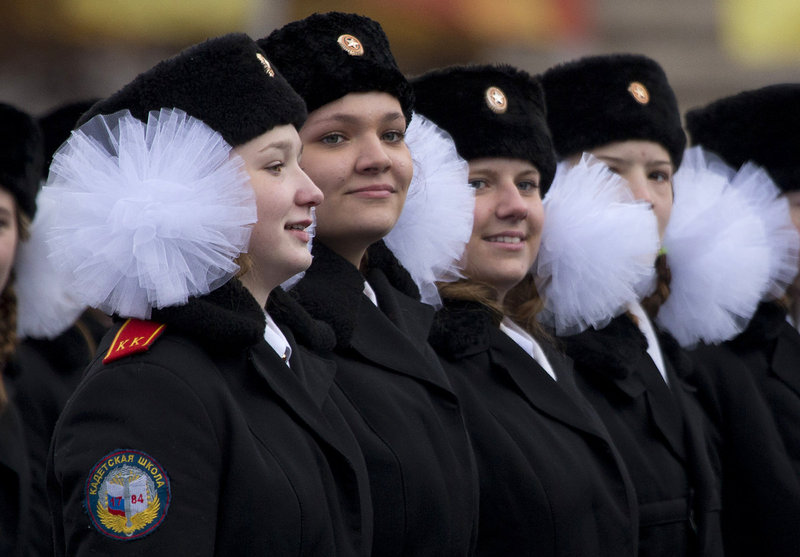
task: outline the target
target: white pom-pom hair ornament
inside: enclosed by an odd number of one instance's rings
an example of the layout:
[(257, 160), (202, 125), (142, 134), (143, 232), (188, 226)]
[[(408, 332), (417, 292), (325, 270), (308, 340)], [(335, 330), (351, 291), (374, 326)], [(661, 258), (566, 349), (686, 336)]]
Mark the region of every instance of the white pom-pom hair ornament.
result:
[(406, 139), (414, 164), (414, 171), (405, 204), (397, 223), (385, 238), (385, 243), (412, 277), (420, 291), (422, 301), (436, 307), (442, 306), (436, 285), (438, 281), (454, 281), (462, 276), (459, 263), (471, 235), (474, 216), (474, 189), (469, 186), (469, 166), (458, 154), (454, 142), (446, 132), (419, 114), (414, 114), (406, 134)]
[(61, 274), (48, 256), (48, 249), (44, 239), (56, 214), (56, 207), (49, 197), (40, 193), (37, 199), (37, 211), (31, 226), (29, 239), (20, 243), (15, 264), (15, 289), (18, 301), (17, 312), (17, 332), (20, 338), (54, 338), (70, 327), (86, 307), (75, 298), (69, 284), (69, 277)]
[(769, 281), (762, 296), (766, 299), (780, 299), (798, 274), (798, 259), (800, 252), (800, 236), (793, 223), (788, 199), (781, 195), (781, 191), (764, 169), (752, 163), (745, 163), (731, 179), (731, 187), (743, 195), (751, 207), (755, 210), (765, 227), (770, 250), (769, 265)]
[(771, 249), (765, 227), (752, 201), (738, 189), (730, 187), (729, 181), (738, 179), (714, 157), (709, 156), (698, 146), (686, 151), (680, 168), (673, 178), (674, 200), (671, 216), (663, 240), (671, 273), (670, 295), (659, 311), (656, 322), (672, 334), (683, 347), (691, 347), (699, 342), (718, 343), (731, 338), (743, 330), (761, 300), (769, 281)]
[(153, 308), (184, 304), (190, 296), (204, 295), (229, 280), (239, 268), (233, 260), (247, 248), (252, 225), (257, 219), (254, 192), (240, 157), (233, 155), (224, 138), (201, 121), (175, 108), (150, 112), (146, 125), (126, 111), (95, 117), (79, 128), (56, 154), (44, 192), (58, 208), (47, 238), (51, 258), (71, 277), (71, 289), (80, 301), (107, 313), (148, 319)]
[(584, 154), (578, 164), (559, 163), (553, 183), (543, 202), (545, 217), (540, 250), (533, 268), (537, 287), (546, 304), (539, 317), (543, 323), (554, 328), (558, 335), (576, 334), (590, 327), (601, 328), (641, 297), (642, 285), (652, 285), (655, 274), (654, 264), (659, 248), (657, 220), (649, 204), (636, 201), (623, 179), (609, 170), (607, 166), (590, 155)]

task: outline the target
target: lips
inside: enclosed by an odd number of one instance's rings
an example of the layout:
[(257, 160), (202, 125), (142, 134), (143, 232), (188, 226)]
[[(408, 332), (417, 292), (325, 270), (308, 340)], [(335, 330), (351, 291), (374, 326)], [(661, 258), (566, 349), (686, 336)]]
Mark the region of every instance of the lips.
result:
[(487, 238), (487, 241), (499, 243), (503, 243), (516, 244), (521, 243), (522, 239), (518, 237), (512, 236), (494, 236)]
[(483, 239), (488, 242), (508, 244), (519, 244), (523, 242), (526, 236), (520, 232), (503, 232), (494, 235), (488, 236), (484, 236)]
[(284, 228), (288, 230), (296, 230), (303, 231), (307, 228), (312, 224), (312, 220), (304, 220), (300, 221), (287, 224)]
[(372, 185), (366, 186), (354, 189), (349, 192), (351, 194), (388, 194), (395, 193), (395, 188), (389, 184), (374, 184)]

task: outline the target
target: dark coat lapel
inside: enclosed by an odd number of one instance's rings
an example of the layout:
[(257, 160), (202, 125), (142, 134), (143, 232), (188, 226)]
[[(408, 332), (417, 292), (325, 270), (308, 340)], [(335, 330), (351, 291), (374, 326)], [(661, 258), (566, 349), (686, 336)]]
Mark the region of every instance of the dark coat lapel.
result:
[[(397, 299), (392, 299), (390, 303), (408, 310), (405, 315), (409, 320), (413, 314), (417, 314), (418, 324), (412, 327), (410, 332), (416, 337), (416, 341), (404, 330), (402, 335), (397, 332), (398, 327), (380, 310), (369, 303), (360, 305), (357, 323), (351, 341), (351, 347), (364, 358), (380, 366), (430, 384), (449, 392), (453, 391), (432, 351), (430, 358), (424, 357), (420, 349), (427, 343), (427, 334), (420, 335), (420, 329), (425, 330), (425, 322), (430, 323), (433, 314), (426, 311), (421, 312)], [(384, 293), (377, 292), (382, 302), (394, 298)], [(427, 309), (416, 301), (413, 305), (420, 306), (422, 310)], [(387, 337), (394, 340), (390, 343), (386, 342)]]
[(562, 367), (559, 361), (547, 355), (559, 378), (558, 382), (554, 381), (541, 366), (510, 338), (496, 327), (488, 332), (491, 342), (490, 358), (495, 368), (506, 373), (518, 387), (530, 404), (553, 418), (574, 428), (599, 437), (606, 438), (591, 423), (580, 408), (561, 386), (562, 375), (567, 375), (572, 369)]
[[(568, 355), (581, 365), (585, 373), (599, 373), (606, 377), (619, 390), (631, 398), (645, 396), (652, 421), (678, 458), (685, 459), (683, 440), (683, 419), (672, 393), (661, 377), (657, 367), (647, 353), (647, 341), (637, 325), (624, 313), (614, 319), (602, 330), (588, 330), (580, 334), (565, 339)], [(662, 347), (666, 367), (672, 370), (669, 355)]]
[[(643, 370), (642, 379), (646, 389), (646, 393), (651, 417), (657, 428), (667, 441), (672, 451), (682, 460), (686, 460), (683, 435), (684, 431), (684, 422), (680, 407), (676, 399), (681, 393), (674, 393), (669, 389), (682, 389), (681, 385), (677, 380), (673, 379), (670, 386), (665, 383), (653, 361), (648, 357), (646, 361), (647, 365), (651, 366), (651, 370)], [(670, 372), (671, 365), (665, 356), (665, 364), (668, 370), (667, 377), (676, 378), (675, 374)]]
[[(318, 405), (323, 400), (333, 381), (333, 363), (321, 362), (320, 374), (311, 381), (313, 395), (309, 392), (301, 381), (263, 339), (265, 324), (264, 311), (239, 281), (233, 279), (207, 296), (193, 299), (185, 306), (172, 307), (153, 312), (155, 320), (161, 321), (174, 331), (185, 332), (193, 339), (199, 339), (203, 344), (197, 355), (207, 351), (213, 359), (236, 360), (250, 356), (258, 381), (264, 381), (272, 391), (286, 402), (286, 410), (293, 413), (324, 441), (341, 453), (337, 436), (326, 422)], [(260, 418), (263, 414), (259, 398), (250, 393), (253, 377), (248, 373), (241, 375), (230, 372), (225, 376), (231, 389), (238, 391), (241, 404), (246, 410), (251, 428), (256, 436), (265, 440), (264, 429), (269, 427), (269, 420)], [(304, 366), (298, 357), (299, 371), (305, 375), (313, 375)], [(225, 368), (247, 370), (247, 365), (233, 365)], [(287, 338), (293, 343), (294, 337), (290, 334)]]
[[(353, 447), (333, 431), (325, 419), (317, 403), (293, 374), (293, 370), (286, 366), (278, 355), (265, 343), (260, 343), (250, 350), (251, 361), (259, 380), (263, 380), (275, 394), (286, 402), (286, 411), (293, 414), (321, 440), (349, 462), (351, 470), (355, 469), (353, 462)], [(241, 397), (242, 406), (246, 409), (251, 430), (264, 443), (269, 437), (270, 420), (264, 417), (262, 407), (257, 397), (247, 396), (243, 393)], [(249, 390), (246, 382), (241, 384), (236, 383), (233, 388)]]
[(21, 423), (13, 406), (9, 404), (0, 414), (0, 465), (5, 467), (16, 475), (20, 481), (20, 485), (27, 485), (26, 477), (27, 467), (27, 452), (24, 441), (24, 434)]
[(773, 372), (800, 397), (800, 335), (790, 324), (785, 323), (781, 334), (777, 340), (771, 363)]
[(291, 371), (304, 385), (317, 406), (321, 408), (324, 401), (328, 396), (336, 374), (336, 366), (332, 360), (325, 359), (298, 347), (292, 332), (288, 329), (281, 327), (282, 331), (286, 337), (292, 349), (291, 366)]
[(18, 544), (20, 540), (27, 539), (30, 520), (31, 490), (31, 480), (27, 450), (21, 421), (13, 405), (9, 404), (0, 414), (0, 480), (4, 485), (0, 486), (0, 496), (17, 500), (15, 508), (10, 508), (9, 501), (4, 501), (0, 507), (4, 511), (10, 512), (9, 516), (0, 517), (0, 527), (6, 527), (13, 531), (9, 533), (0, 532), (0, 551), (4, 544), (14, 540)]
[(365, 278), (356, 268), (320, 242), (315, 242), (313, 263), (303, 278), (289, 293), (314, 317), (329, 325), (335, 334), (336, 350), (345, 352), (352, 350), (376, 365), (420, 380), (452, 393), (450, 386), (434, 354), (427, 346), (427, 338), (434, 311), (410, 296), (414, 289), (403, 279), (407, 274), (380, 241), (370, 248), (367, 277), (378, 299), (380, 310), (363, 294)]

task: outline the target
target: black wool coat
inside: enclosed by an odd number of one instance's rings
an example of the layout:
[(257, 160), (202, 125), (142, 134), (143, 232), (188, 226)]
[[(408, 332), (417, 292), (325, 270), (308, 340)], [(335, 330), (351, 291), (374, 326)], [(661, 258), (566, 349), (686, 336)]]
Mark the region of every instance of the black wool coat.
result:
[[(0, 413), (0, 555), (13, 557), (26, 555), (25, 551), (28, 546), (32, 531), (37, 527), (47, 532), (47, 523), (37, 525), (32, 517), (31, 508), (32, 499), (31, 492), (32, 487), (30, 462), (23, 425), (13, 400), (9, 400)], [(45, 542), (49, 536), (45, 536)]]
[[(57, 555), (289, 555), (293, 556), (368, 555), (371, 542), (371, 510), (366, 469), (357, 444), (338, 409), (334, 364), (295, 347), (289, 368), (264, 340), (264, 312), (238, 280), (234, 279), (208, 295), (190, 300), (187, 305), (153, 312), (153, 320), (166, 326), (146, 352), (135, 353), (104, 365), (102, 359), (121, 326), (115, 326), (104, 338), (99, 351), (61, 416), (53, 438), (48, 467), (48, 495), (53, 520)], [(129, 478), (149, 478), (161, 492), (158, 498), (137, 501), (148, 506), (147, 529), (128, 537), (111, 512), (112, 502), (128, 516), (128, 489), (136, 498), (133, 482), (125, 485), (124, 497), (116, 498), (111, 489), (122, 490), (122, 475), (114, 455), (130, 458), (137, 467)], [(294, 345), (292, 333), (286, 329), (287, 339)]]
[(796, 474), (800, 479), (800, 333), (786, 321), (786, 312), (775, 303), (762, 303), (745, 331), (736, 338), (726, 344), (748, 367), (765, 396), (792, 462)]
[[(436, 355), (427, 342), (434, 310), (415, 299), (416, 288), (407, 273), (381, 242), (368, 249), (368, 265), (364, 276), (351, 264), (316, 240), (312, 265), (291, 292), (310, 315), (331, 325), (336, 335), (334, 358), (338, 369), (336, 382), (351, 404), (343, 411), (361, 446), (369, 470), (373, 504), (375, 512), (373, 556), (468, 556), (473, 551), (478, 509), (477, 478), (473, 455), (458, 401)], [(365, 275), (376, 294), (381, 308), (376, 307), (363, 293)]]
[(598, 557), (636, 556), (637, 540), (637, 503), (631, 480), (603, 425), (576, 388), (571, 361), (544, 343), (540, 343), (559, 380), (555, 382), (541, 366), (494, 324), (488, 311), (477, 303), (446, 301), (444, 309), (438, 312), (431, 340), (461, 401), (477, 460), (480, 480), (480, 515), (476, 555), (485, 556), (519, 556), (560, 557), (590, 555)]
[(723, 554), (719, 516), (720, 505), (719, 480), (713, 474), (707, 443), (707, 419), (694, 397), (693, 389), (684, 379), (693, 372), (692, 362), (673, 339), (661, 334), (659, 339), (670, 383), (668, 388), (647, 351), (647, 341), (637, 326), (627, 314), (622, 314), (600, 330), (591, 329), (563, 339), (567, 354), (575, 361), (576, 378), (581, 389), (603, 420), (631, 475), (639, 502), (639, 556), (646, 557), (714, 556)]
[(77, 327), (73, 327), (51, 340), (27, 339), (20, 343), (3, 373), (10, 406), (7, 416), (0, 417), (4, 424), (0, 428), (0, 468), (4, 468), (0, 475), (0, 525), (0, 555), (48, 556), (53, 554), (52, 540), (49, 534), (49, 514), (47, 504), (45, 470), (50, 440), (59, 414), (91, 358), (91, 351), (86, 338)]
[(755, 555), (766, 557), (784, 557), (797, 556), (800, 545), (800, 484), (766, 399), (753, 374), (729, 347), (724, 345), (700, 346), (692, 351), (692, 357), (700, 363), (690, 380), (697, 389), (697, 395), (713, 425), (710, 435), (712, 462), (722, 482), (722, 505), (721, 520), (726, 557), (747, 557)]

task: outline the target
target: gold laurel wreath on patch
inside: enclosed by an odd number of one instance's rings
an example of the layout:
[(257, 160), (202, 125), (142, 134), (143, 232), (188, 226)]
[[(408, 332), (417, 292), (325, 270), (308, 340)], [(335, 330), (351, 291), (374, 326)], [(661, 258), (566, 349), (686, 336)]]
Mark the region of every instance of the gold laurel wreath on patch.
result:
[(131, 535), (138, 530), (142, 529), (147, 526), (157, 518), (160, 508), (160, 499), (156, 493), (145, 510), (131, 517), (131, 527), (127, 526), (128, 517), (111, 514), (107, 508), (107, 502), (105, 507), (99, 499), (97, 503), (97, 514), (100, 521), (106, 528), (116, 533), (121, 533), (127, 536)]

